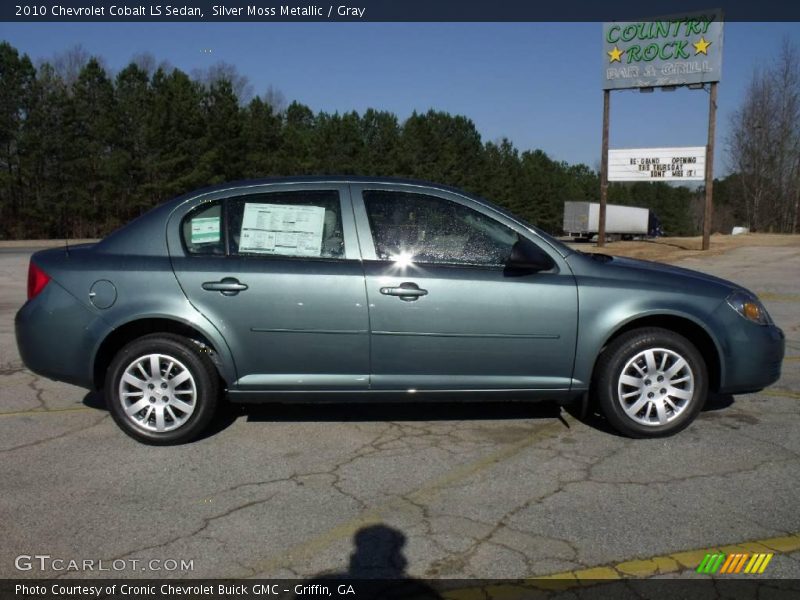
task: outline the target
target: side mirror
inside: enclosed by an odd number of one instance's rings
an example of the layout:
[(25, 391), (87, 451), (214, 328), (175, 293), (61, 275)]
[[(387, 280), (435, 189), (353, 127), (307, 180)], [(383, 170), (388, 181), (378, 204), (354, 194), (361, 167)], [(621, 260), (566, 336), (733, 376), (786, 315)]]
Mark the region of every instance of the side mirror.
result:
[(511, 254), (506, 266), (506, 271), (517, 272), (533, 272), (546, 271), (551, 269), (556, 265), (552, 258), (535, 244), (529, 240), (521, 237), (512, 247)]

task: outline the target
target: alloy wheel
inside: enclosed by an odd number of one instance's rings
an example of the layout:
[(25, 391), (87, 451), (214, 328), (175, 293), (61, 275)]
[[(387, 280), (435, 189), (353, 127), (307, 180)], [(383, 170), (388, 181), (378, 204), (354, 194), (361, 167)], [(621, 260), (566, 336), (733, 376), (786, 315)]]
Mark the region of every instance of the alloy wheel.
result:
[(677, 418), (690, 404), (694, 395), (695, 383), (695, 376), (687, 360), (674, 350), (663, 348), (649, 348), (633, 356), (624, 366), (618, 379), (617, 400), (628, 417), (637, 423), (648, 426), (662, 426)]
[(188, 368), (177, 359), (169, 355), (152, 353), (138, 357), (125, 368), (119, 384), (119, 401), (127, 418), (138, 427), (147, 431), (160, 433), (172, 431), (184, 425), (193, 414), (197, 405), (197, 389), (194, 377)]

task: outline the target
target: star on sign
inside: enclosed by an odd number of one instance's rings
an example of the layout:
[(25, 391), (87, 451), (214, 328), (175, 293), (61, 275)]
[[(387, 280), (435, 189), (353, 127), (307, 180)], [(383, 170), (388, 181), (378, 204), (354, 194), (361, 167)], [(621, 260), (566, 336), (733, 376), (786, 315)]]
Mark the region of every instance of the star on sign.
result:
[(610, 58), (609, 62), (621, 62), (621, 57), (625, 50), (620, 50), (616, 45), (613, 50), (607, 52)]
[(711, 43), (705, 40), (703, 36), (698, 42), (694, 42), (693, 45), (696, 51), (695, 53), (696, 55), (701, 53), (706, 55), (708, 54), (707, 50)]

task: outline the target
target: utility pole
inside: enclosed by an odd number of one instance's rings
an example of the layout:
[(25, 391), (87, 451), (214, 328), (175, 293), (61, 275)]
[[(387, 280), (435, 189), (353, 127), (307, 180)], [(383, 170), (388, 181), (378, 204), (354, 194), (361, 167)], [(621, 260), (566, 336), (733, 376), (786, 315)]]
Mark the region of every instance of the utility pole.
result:
[(717, 101), (717, 88), (718, 82), (710, 82), (708, 137), (706, 152), (705, 177), (705, 199), (703, 229), (702, 250), (709, 250), (713, 213), (713, 170), (715, 139), (715, 132)]
[(600, 177), (600, 199), (597, 247), (603, 247), (605, 244), (606, 216), (607, 195), (608, 187), (608, 160), (609, 138), (610, 95), (610, 89), (603, 89), (603, 122)]

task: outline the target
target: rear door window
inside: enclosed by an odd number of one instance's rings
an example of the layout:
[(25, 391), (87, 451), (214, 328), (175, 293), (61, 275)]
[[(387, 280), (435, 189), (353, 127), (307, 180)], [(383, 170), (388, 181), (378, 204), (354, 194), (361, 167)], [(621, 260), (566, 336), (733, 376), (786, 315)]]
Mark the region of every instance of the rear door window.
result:
[(337, 190), (275, 192), (228, 199), (228, 235), (231, 255), (314, 258), (343, 258), (345, 249), (342, 227), (341, 203)]

